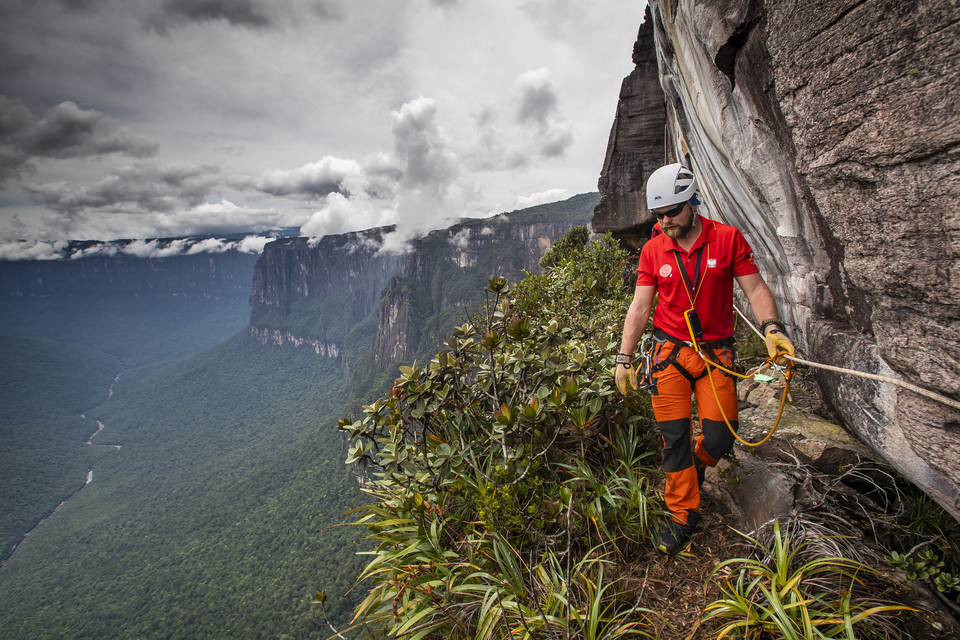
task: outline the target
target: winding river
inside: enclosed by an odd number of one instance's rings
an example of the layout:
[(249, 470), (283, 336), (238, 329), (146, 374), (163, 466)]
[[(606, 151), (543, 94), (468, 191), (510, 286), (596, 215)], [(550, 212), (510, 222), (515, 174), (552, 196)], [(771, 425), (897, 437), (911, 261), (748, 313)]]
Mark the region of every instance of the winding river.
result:
[[(93, 468), (88, 468), (86, 475), (85, 482), (75, 491), (63, 500), (50, 512), (42, 518), (32, 527), (24, 533), (19, 542), (13, 545), (6, 557), (0, 560), (0, 567), (2, 567), (13, 555), (16, 550), (26, 537), (38, 527), (55, 514), (68, 501), (75, 496), (85, 487), (93, 481)], [(119, 451), (123, 447), (118, 444), (95, 444), (91, 441), (104, 429), (104, 425), (100, 420), (96, 420), (97, 428), (85, 441), (85, 445), (103, 447), (113, 448)], [(112, 397), (113, 393), (114, 384), (119, 381), (120, 374), (117, 374), (108, 388), (107, 401)], [(87, 418), (83, 413), (79, 415), (83, 421)]]

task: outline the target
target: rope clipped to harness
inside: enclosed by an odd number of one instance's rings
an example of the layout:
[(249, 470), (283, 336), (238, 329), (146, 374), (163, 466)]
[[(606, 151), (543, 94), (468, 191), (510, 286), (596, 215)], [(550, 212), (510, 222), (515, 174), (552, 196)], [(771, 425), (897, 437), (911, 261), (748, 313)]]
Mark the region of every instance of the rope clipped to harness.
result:
[(793, 363), (789, 361), (783, 372), (785, 383), (776, 420), (767, 435), (757, 442), (750, 442), (744, 439), (737, 433), (724, 412), (714, 380), (709, 371), (711, 366), (725, 372), (744, 379), (754, 377), (762, 371), (769, 365), (775, 369), (779, 368), (774, 363), (777, 358), (787, 354), (779, 351), (775, 356), (768, 358), (762, 366), (752, 375), (743, 375), (732, 371), (710, 360), (698, 347), (697, 352), (705, 362), (708, 370), (708, 376), (718, 407), (726, 425), (734, 437), (743, 444), (750, 447), (756, 447), (765, 443), (773, 436), (780, 422), (790, 389), (790, 379), (794, 376)]
[(767, 435), (757, 442), (750, 442), (742, 438), (736, 431), (725, 413), (710, 369), (715, 368), (730, 375), (743, 379), (753, 378), (761, 381), (768, 382), (773, 380), (760, 380), (756, 376), (765, 375), (761, 372), (769, 367), (778, 372), (782, 368), (775, 363), (778, 357), (789, 355), (784, 352), (780, 352), (769, 358), (752, 374), (745, 375), (725, 367), (709, 358), (701, 347), (698, 338), (698, 334), (699, 321), (694, 310), (690, 309), (684, 315), (691, 338), (691, 346), (703, 360), (707, 368), (707, 374), (718, 408), (725, 423), (733, 436), (740, 442), (746, 446), (755, 447), (762, 445), (771, 438), (779, 425), (790, 389), (790, 380), (794, 374), (794, 363), (788, 360), (783, 370), (785, 384), (776, 420)]
[[(776, 421), (768, 434), (760, 441), (753, 443), (744, 440), (736, 431), (725, 414), (710, 368), (714, 367), (730, 375), (744, 379), (754, 377), (753, 375), (744, 375), (726, 368), (707, 357), (700, 344), (703, 339), (703, 329), (694, 306), (700, 291), (697, 280), (701, 283), (700, 266), (705, 246), (701, 245), (698, 251), (694, 273), (694, 278), (692, 282), (682, 263), (679, 251), (674, 250), (674, 256), (685, 287), (690, 307), (683, 315), (690, 337), (690, 345), (705, 362), (708, 378), (719, 409), (726, 425), (736, 440), (749, 447), (757, 447), (769, 440), (778, 427), (789, 392), (789, 381), (793, 374), (793, 362), (788, 360), (784, 373), (785, 385)], [(789, 356), (784, 352), (779, 352), (766, 361), (755, 373), (759, 373), (769, 366), (779, 370), (776, 360), (782, 356)], [(706, 249), (709, 253), (709, 244)]]

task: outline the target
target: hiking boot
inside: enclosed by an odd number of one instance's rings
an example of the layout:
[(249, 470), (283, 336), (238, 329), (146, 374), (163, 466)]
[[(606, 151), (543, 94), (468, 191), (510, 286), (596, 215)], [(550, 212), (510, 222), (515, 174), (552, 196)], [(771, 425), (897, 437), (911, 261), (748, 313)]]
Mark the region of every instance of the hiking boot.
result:
[(658, 549), (662, 552), (671, 555), (676, 553), (685, 547), (696, 528), (699, 517), (699, 513), (693, 512), (688, 514), (686, 525), (671, 521), (667, 527), (660, 531), (658, 541)]

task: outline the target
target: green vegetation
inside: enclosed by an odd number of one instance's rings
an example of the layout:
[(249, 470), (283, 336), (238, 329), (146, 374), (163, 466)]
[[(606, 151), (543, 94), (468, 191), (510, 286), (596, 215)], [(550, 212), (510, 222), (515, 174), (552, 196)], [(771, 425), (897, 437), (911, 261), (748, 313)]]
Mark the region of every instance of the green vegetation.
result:
[[(352, 625), (338, 630), (342, 637), (423, 639), (676, 637), (679, 631), (666, 617), (669, 612), (643, 607), (643, 584), (631, 579), (629, 563), (653, 553), (651, 540), (666, 515), (658, 492), (657, 437), (646, 395), (619, 396), (610, 373), (629, 296), (625, 288), (625, 256), (608, 235), (584, 246), (582, 229), (576, 229), (544, 260), (553, 267), (541, 275), (529, 275), (511, 288), (503, 277), (489, 278), (484, 305), (451, 333), (443, 349), (425, 364), (403, 365), (388, 394), (362, 408), (362, 416), (339, 423), (350, 441), (347, 463), (365, 469), (369, 479), (364, 490), (373, 501), (359, 510), (355, 524), (366, 529), (371, 546), (363, 574), (365, 594)], [(878, 599), (892, 584), (880, 570), (845, 553), (823, 553), (825, 538), (781, 530), (774, 520), (770, 544), (755, 536), (752, 555), (720, 562), (714, 572), (720, 597), (707, 607), (702, 637), (904, 637), (891, 614), (907, 608)], [(684, 562), (683, 556), (667, 560), (660, 556), (655, 563)]]
[[(28, 300), (58, 340), (87, 344), (96, 350), (42, 341), (3, 341), (4, 362), (26, 363), (3, 370), (3, 437), (34, 429), (51, 443), (41, 450), (21, 450), (50, 486), (57, 466), (81, 474), (63, 486), (69, 494), (80, 488), (88, 467), (95, 479), (30, 534), (0, 571), (0, 627), (9, 638), (326, 638), (328, 621), (348, 637), (553, 638), (676, 637), (668, 610), (647, 607), (652, 587), (629, 572), (638, 557), (679, 568), (690, 559), (657, 557), (650, 542), (662, 519), (658, 442), (646, 393), (620, 397), (610, 376), (631, 280), (625, 257), (608, 235), (586, 244), (586, 229), (578, 226), (545, 257), (547, 273), (505, 275), (517, 246), (502, 242), (474, 267), (437, 266), (431, 284), (410, 292), (421, 333), (417, 358), (396, 371), (381, 371), (372, 357), (376, 312), (357, 322), (344, 297), (313, 300), (290, 321), (309, 330), (345, 335), (342, 360), (319, 358), (309, 349), (262, 347), (244, 335), (215, 337), (236, 319), (214, 322), (217, 312), (193, 314), (188, 303), (161, 319), (132, 307), (103, 325), (117, 337), (98, 335), (93, 320), (57, 324), (52, 300)], [(807, 623), (829, 637), (880, 637), (889, 630), (886, 604), (872, 597), (880, 575), (870, 566), (797, 536), (794, 522), (754, 535), (747, 553), (716, 568), (716, 579), (725, 586), (701, 632), (756, 639)], [(955, 599), (957, 524), (906, 491), (890, 496), (892, 528), (912, 534), (884, 540), (892, 562)], [(138, 368), (124, 372), (112, 400), (97, 407), (118, 368), (118, 356)], [(207, 341), (216, 347), (160, 367), (150, 365), (188, 353)], [(198, 330), (196, 344), (169, 328), (178, 322)], [(24, 486), (17, 508), (51, 487)], [(37, 420), (22, 419), (17, 402), (35, 402)], [(351, 470), (366, 474), (366, 496), (359, 494)], [(98, 420), (107, 425), (90, 446), (83, 444)], [(19, 453), (3, 448), (0, 463), (17, 462)], [(592, 211), (595, 193), (573, 199)]]
[(892, 497), (897, 508), (892, 519), (900, 534), (890, 541), (891, 552), (886, 558), (894, 568), (903, 571), (908, 581), (920, 580), (935, 590), (960, 613), (960, 523), (953, 519), (934, 501), (911, 485), (901, 483), (896, 485)]
[[(611, 574), (611, 568), (647, 543), (663, 516), (651, 489), (656, 472), (642, 464), (652, 448), (652, 423), (642, 397), (621, 398), (609, 373), (618, 345), (614, 340), (629, 299), (603, 294), (622, 287), (625, 255), (608, 235), (585, 248), (567, 247), (563, 264), (541, 276), (530, 276), (511, 293), (504, 278), (491, 277), (483, 309), (455, 331), (442, 351), (426, 366), (403, 367), (390, 395), (364, 408), (364, 418), (340, 423), (352, 442), (347, 462), (372, 464), (367, 492), (378, 500), (359, 519), (377, 545), (364, 574), (374, 585), (358, 610), (363, 627), (411, 637), (504, 637), (520, 629), (533, 636), (611, 637), (649, 633), (652, 613), (635, 606)], [(577, 313), (568, 312), (575, 298)]]
[(0, 444), (0, 467), (3, 471), (4, 490), (0, 494), (0, 560), (4, 560), (26, 532), (85, 484), (88, 469), (107, 452), (101, 448), (83, 444), (97, 429), (96, 420), (82, 418), (82, 413), (105, 399), (110, 385), (119, 368), (116, 358), (84, 347), (57, 344), (49, 341), (0, 337)]
[(707, 607), (707, 619), (718, 619), (724, 624), (716, 637), (780, 637), (789, 639), (812, 638), (856, 638), (853, 625), (871, 626), (885, 623), (877, 614), (894, 611), (912, 609), (903, 606), (874, 605), (854, 595), (854, 588), (863, 586), (865, 580), (878, 577), (879, 573), (862, 562), (842, 556), (826, 556), (809, 552), (812, 540), (794, 542), (794, 530), (781, 531), (779, 520), (773, 522), (771, 545), (767, 545), (749, 536), (744, 536), (757, 546), (763, 561), (752, 558), (733, 558), (718, 564), (712, 575), (724, 574), (721, 598)]
[(0, 372), (0, 462), (5, 488), (0, 494), (0, 560), (4, 560), (21, 537), (62, 502), (84, 486), (88, 470), (110, 451), (101, 435), (84, 444), (98, 429), (95, 418), (80, 415), (105, 400), (113, 380), (122, 370), (128, 378), (136, 368), (152, 366), (193, 354), (231, 337), (245, 325), (248, 305), (246, 296), (214, 298), (169, 296), (158, 298), (99, 291), (81, 295), (30, 297), (5, 296), (0, 303), (0, 353), (4, 365)]
[[(94, 479), (53, 517), (36, 528), (0, 571), (0, 624), (7, 638), (80, 637), (101, 638), (312, 637), (315, 633), (309, 597), (320, 580), (340, 597), (361, 569), (354, 554), (356, 531), (335, 527), (358, 501), (354, 480), (341, 462), (345, 450), (333, 423), (324, 428), (322, 416), (338, 413), (347, 388), (336, 361), (317, 358), (311, 351), (291, 348), (264, 349), (242, 334), (222, 345), (144, 378), (123, 380), (112, 399), (88, 416), (107, 425), (96, 441), (123, 446), (94, 464)], [(331, 612), (339, 620), (352, 601), (339, 597)]]

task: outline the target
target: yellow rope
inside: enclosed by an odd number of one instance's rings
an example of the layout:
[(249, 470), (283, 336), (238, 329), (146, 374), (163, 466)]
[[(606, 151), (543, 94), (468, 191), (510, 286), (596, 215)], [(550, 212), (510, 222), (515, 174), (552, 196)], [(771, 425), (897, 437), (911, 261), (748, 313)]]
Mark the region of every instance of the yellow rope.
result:
[[(697, 344), (697, 352), (705, 362), (708, 372), (708, 377), (718, 407), (726, 425), (734, 437), (743, 444), (749, 447), (756, 447), (762, 445), (770, 439), (779, 425), (789, 392), (791, 378), (793, 373), (789, 367), (784, 374), (785, 384), (777, 417), (773, 425), (767, 435), (757, 442), (751, 443), (739, 436), (724, 412), (715, 383), (710, 370), (711, 366), (742, 378), (753, 377), (739, 374), (723, 367), (709, 360)], [(784, 353), (780, 353), (766, 361), (770, 363)]]

